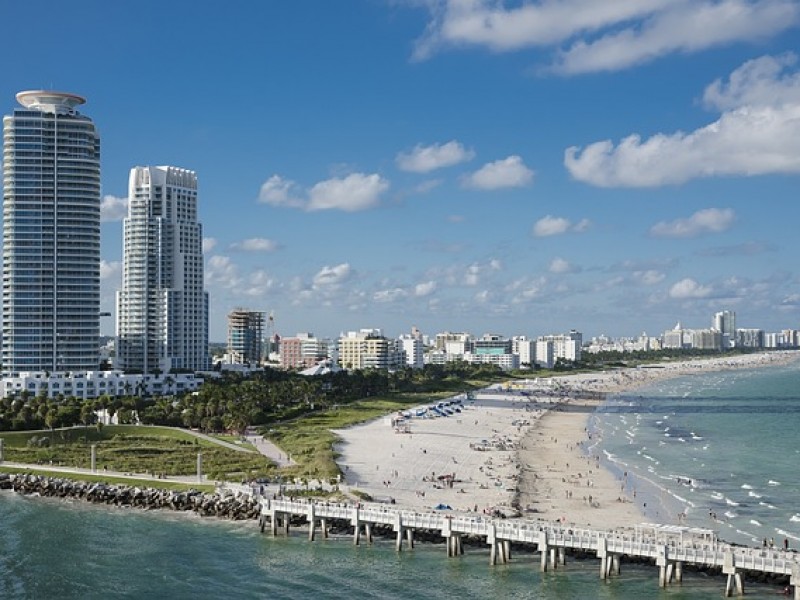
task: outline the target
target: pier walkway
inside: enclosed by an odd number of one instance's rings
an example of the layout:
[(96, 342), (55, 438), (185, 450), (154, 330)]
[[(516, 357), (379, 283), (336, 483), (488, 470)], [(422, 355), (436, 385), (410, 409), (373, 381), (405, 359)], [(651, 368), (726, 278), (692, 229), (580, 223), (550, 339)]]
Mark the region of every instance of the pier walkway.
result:
[(431, 532), (445, 538), (448, 556), (463, 554), (463, 537), (483, 539), (489, 547), (489, 560), (492, 565), (511, 560), (511, 543), (531, 545), (540, 553), (540, 567), (542, 571), (565, 564), (566, 550), (595, 553), (600, 561), (600, 578), (604, 579), (620, 573), (621, 556), (652, 560), (659, 569), (659, 584), (663, 587), (682, 580), (683, 565), (690, 564), (706, 568), (719, 568), (726, 577), (725, 596), (744, 593), (743, 571), (788, 576), (793, 587), (793, 599), (800, 600), (800, 556), (790, 551), (735, 546), (718, 540), (712, 530), (655, 524), (643, 524), (633, 529), (606, 530), (586, 527), (574, 527), (555, 522), (519, 518), (509, 519), (453, 512), (417, 512), (383, 504), (359, 504), (329, 503), (318, 501), (262, 498), (260, 524), (262, 533), (269, 526), (274, 536), (280, 531), (288, 534), (292, 517), (305, 517), (309, 540), (314, 540), (318, 525), (322, 535), (327, 538), (330, 522), (343, 522), (353, 528), (353, 542), (358, 545), (363, 537), (368, 542), (372, 541), (374, 527), (389, 527), (396, 535), (396, 550), (402, 550), (404, 542), (413, 549), (415, 532)]

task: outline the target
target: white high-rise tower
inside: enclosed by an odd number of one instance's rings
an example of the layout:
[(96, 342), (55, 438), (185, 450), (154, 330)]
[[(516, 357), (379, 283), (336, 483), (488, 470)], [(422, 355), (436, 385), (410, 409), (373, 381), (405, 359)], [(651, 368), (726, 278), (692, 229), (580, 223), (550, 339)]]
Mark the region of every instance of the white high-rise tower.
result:
[(736, 312), (725, 310), (714, 314), (713, 323), (713, 328), (721, 332), (722, 336), (722, 347), (726, 349), (736, 346)]
[(136, 167), (131, 170), (129, 181), (129, 211), (124, 224), (123, 281), (117, 296), (117, 368), (150, 374), (156, 371), (166, 372), (172, 369), (200, 370), (208, 368), (208, 295), (204, 291), (204, 278), (202, 244), (202, 227), (197, 218), (197, 177), (193, 171), (169, 166), (155, 167)]
[(19, 92), (16, 97), (22, 107), (3, 119), (3, 320), (2, 363), (4, 376), (30, 371), (81, 371), (97, 369), (99, 362), (100, 180), (100, 145), (99, 136), (91, 119), (80, 114), (76, 108), (85, 103), (85, 99), (74, 94), (41, 90)]

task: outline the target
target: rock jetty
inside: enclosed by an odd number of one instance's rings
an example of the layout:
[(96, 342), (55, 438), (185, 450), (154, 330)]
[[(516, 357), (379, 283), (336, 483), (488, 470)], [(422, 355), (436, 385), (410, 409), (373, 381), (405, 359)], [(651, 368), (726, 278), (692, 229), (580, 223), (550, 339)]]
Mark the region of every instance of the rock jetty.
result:
[(0, 474), (0, 490), (12, 490), (21, 494), (57, 498), (70, 498), (100, 504), (131, 507), (149, 510), (161, 509), (179, 511), (190, 511), (204, 517), (216, 517), (234, 520), (253, 520), (259, 518), (260, 508), (257, 501), (245, 495), (235, 494), (206, 493), (196, 490), (177, 491), (125, 485), (88, 482), (30, 474)]

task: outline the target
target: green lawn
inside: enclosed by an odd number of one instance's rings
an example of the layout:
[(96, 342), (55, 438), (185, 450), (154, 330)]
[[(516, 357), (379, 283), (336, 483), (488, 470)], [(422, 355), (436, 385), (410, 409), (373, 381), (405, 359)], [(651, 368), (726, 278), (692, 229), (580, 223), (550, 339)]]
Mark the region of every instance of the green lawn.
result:
[(22, 463), (90, 468), (91, 444), (97, 445), (97, 467), (123, 472), (144, 473), (162, 473), (168, 475), (191, 475), (196, 473), (197, 452), (202, 452), (204, 472), (211, 478), (236, 480), (269, 475), (275, 469), (262, 455), (237, 452), (176, 429), (144, 426), (106, 426), (101, 428), (91, 427), (39, 432), (0, 432), (0, 436), (5, 441), (5, 460)]

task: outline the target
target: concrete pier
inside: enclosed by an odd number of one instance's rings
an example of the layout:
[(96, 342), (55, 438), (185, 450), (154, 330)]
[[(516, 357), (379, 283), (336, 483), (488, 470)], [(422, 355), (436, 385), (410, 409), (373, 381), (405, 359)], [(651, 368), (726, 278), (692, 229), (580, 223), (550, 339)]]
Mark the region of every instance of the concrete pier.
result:
[(719, 541), (711, 530), (658, 524), (641, 524), (635, 528), (610, 530), (570, 527), (558, 522), (523, 519), (502, 519), (467, 513), (418, 512), (380, 504), (335, 504), (263, 498), (261, 502), (260, 528), (263, 532), (269, 519), (272, 534), (276, 535), (280, 526), (288, 536), (290, 519), (295, 515), (306, 518), (309, 526), (308, 537), (313, 541), (317, 521), (321, 520), (323, 533), (327, 535), (327, 519), (353, 525), (353, 543), (359, 545), (362, 530), (371, 543), (375, 526), (394, 530), (397, 551), (401, 550), (405, 539), (413, 549), (414, 532), (428, 532), (443, 536), (449, 558), (463, 554), (463, 538), (483, 539), (489, 547), (489, 561), (491, 565), (510, 562), (512, 542), (539, 550), (541, 571), (565, 564), (567, 550), (595, 553), (600, 561), (600, 576), (603, 580), (620, 573), (622, 555), (653, 562), (658, 569), (658, 584), (662, 587), (681, 582), (684, 564), (693, 564), (702, 568), (721, 569), (726, 577), (724, 591), (726, 596), (744, 593), (744, 571), (790, 577), (794, 600), (800, 600), (800, 554), (783, 550), (735, 546)]

